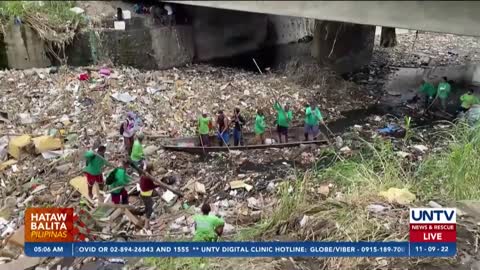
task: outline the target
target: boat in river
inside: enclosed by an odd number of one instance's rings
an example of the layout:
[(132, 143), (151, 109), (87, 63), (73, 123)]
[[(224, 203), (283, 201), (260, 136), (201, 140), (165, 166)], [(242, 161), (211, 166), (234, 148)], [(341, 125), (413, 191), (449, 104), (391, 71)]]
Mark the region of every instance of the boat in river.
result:
[(217, 136), (210, 136), (210, 146), (202, 146), (199, 136), (193, 137), (186, 137), (168, 140), (164, 143), (163, 147), (165, 150), (187, 152), (193, 154), (205, 154), (211, 152), (226, 152), (234, 150), (240, 151), (245, 150), (277, 148), (295, 147), (304, 144), (322, 144), (327, 145), (328, 141), (324, 134), (320, 133), (316, 138), (309, 138), (309, 141), (305, 141), (303, 130), (303, 127), (294, 127), (289, 129), (288, 143), (278, 143), (278, 135), (276, 131), (272, 129), (271, 131), (267, 130), (265, 134), (266, 140), (266, 144), (257, 144), (255, 141), (255, 134), (252, 132), (247, 132), (243, 133), (243, 145), (237, 146), (233, 146), (233, 136), (230, 136), (229, 142), (226, 143), (230, 146), (221, 145)]

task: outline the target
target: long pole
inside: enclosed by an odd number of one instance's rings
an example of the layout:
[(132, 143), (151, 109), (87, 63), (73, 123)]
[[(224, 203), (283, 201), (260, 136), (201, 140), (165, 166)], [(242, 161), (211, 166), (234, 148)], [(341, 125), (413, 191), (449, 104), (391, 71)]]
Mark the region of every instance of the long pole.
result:
[(199, 134), (199, 136), (203, 152), (204, 155), (206, 155), (206, 153), (202, 137), (202, 134)]
[(430, 108), (434, 103), (437, 99), (438, 98), (438, 94), (437, 94), (431, 103), (425, 110), (423, 114), (427, 113)]
[[(255, 59), (253, 57), (252, 59), (260, 74), (263, 75), (263, 73), (257, 63)], [(272, 91), (268, 88), (267, 88), (272, 96), (273, 96), (275, 100), (277, 100), (276, 95), (272, 92), (274, 91)]]
[(229, 146), (228, 145), (225, 141), (223, 137), (223, 136), (220, 135), (222, 134), (225, 132), (225, 131), (221, 133), (221, 134), (217, 131), (217, 134), (221, 139), (227, 148), (228, 151), (230, 152)]
[[(155, 178), (151, 175), (145, 172), (141, 169), (136, 166), (130, 159), (129, 162), (129, 163), (132, 168), (133, 168), (142, 175), (143, 174), (153, 179), (156, 184), (164, 188), (169, 190), (175, 194), (181, 197), (183, 197), (183, 194), (160, 181), (155, 180)], [(101, 156), (94, 152), (96, 156), (100, 158), (109, 166), (114, 168), (117, 167), (113, 165), (106, 160)], [(118, 187), (108, 191), (109, 192), (114, 191), (121, 188), (122, 187)]]
[(180, 197), (183, 197), (183, 194), (160, 181), (158, 181), (151, 175), (135, 165), (132, 161), (129, 160), (129, 162), (130, 166), (136, 170), (140, 175), (145, 175), (153, 179), (155, 183), (156, 184), (164, 188), (169, 190)]
[(103, 160), (107, 166), (114, 168), (116, 167), (116, 166), (112, 164), (103, 157), (97, 153), (95, 152), (94, 151), (95, 156)]
[(261, 75), (263, 75), (263, 73), (257, 63), (255, 59), (253, 57), (252, 59), (254, 63)]
[[(254, 63), (261, 75), (263, 75), (263, 73), (260, 68), (259, 66), (254, 58), (252, 58), (252, 59)], [(278, 100), (275, 94), (268, 88), (267, 88), (272, 96), (274, 97), (275, 101), (277, 101)], [(274, 139), (273, 135), (271, 131), (271, 128), (269, 128), (269, 132), (272, 140)]]
[(328, 127), (324, 122), (323, 124), (324, 126), (330, 134), (334, 137), (335, 135)]
[[(327, 131), (332, 137), (335, 137), (335, 135), (328, 127), (324, 122), (323, 124)], [(319, 132), (315, 137), (314, 135), (313, 140), (315, 140), (319, 137), (317, 136), (320, 136), (321, 132)], [(327, 136), (327, 140), (330, 144), (330, 141), (329, 141)]]

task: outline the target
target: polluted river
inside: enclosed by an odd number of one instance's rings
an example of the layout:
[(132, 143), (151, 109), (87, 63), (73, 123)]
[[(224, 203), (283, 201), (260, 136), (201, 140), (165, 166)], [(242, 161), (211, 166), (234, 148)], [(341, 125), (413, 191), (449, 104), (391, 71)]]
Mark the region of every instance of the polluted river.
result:
[[(222, 240), (250, 241), (254, 240), (323, 241), (402, 241), (408, 238), (408, 207), (456, 206), (457, 202), (434, 193), (428, 193), (415, 172), (426, 159), (446, 148), (449, 142), (438, 139), (437, 135), (450, 129), (452, 118), (422, 113), (422, 101), (412, 102), (422, 77), (439, 78), (447, 76), (454, 81), (454, 94), (447, 112), (454, 113), (458, 98), (470, 84), (468, 78), (470, 63), (448, 62), (448, 54), (436, 59), (443, 67), (423, 66), (420, 60), (413, 68), (400, 61), (397, 54), (412, 54), (409, 50), (375, 48), (373, 63), (361, 72), (341, 76), (314, 63), (260, 72), (252, 68), (226, 67), (209, 63), (165, 70), (142, 71), (129, 67), (108, 66), (84, 68), (62, 67), (58, 69), (6, 70), (0, 72), (0, 155), (1, 190), (4, 201), (0, 219), (4, 258), (21, 251), (22, 214), (26, 207), (59, 205), (76, 208), (89, 231), (83, 232), (85, 238), (98, 241), (163, 241), (190, 240), (193, 235), (193, 215), (199, 213), (202, 203), (209, 202), (214, 213), (226, 221)], [(478, 269), (478, 240), (477, 216), (471, 213), (471, 205), (458, 204), (465, 218), (457, 220), (457, 256), (453, 258), (430, 259), (382, 258), (282, 258), (219, 259), (125, 258), (106, 259), (86, 258), (54, 258), (39, 262), (43, 265), (73, 266), (80, 269), (252, 269)], [(205, 156), (163, 150), (162, 145), (169, 139), (196, 135), (198, 117), (204, 112), (214, 119), (217, 110), (224, 110), (229, 117), (237, 106), (246, 119), (245, 131), (253, 131), (256, 110), (264, 110), (267, 127), (266, 138), (277, 140), (273, 104), (277, 99), (282, 105), (289, 101), (293, 110), (293, 126), (303, 126), (305, 103), (317, 102), (329, 130), (321, 127), (329, 145), (301, 144), (297, 147), (214, 153)], [(85, 151), (104, 144), (107, 148), (105, 158), (118, 167), (124, 156), (124, 145), (118, 129), (127, 112), (134, 112), (141, 120), (141, 132), (145, 134), (144, 151), (147, 162), (154, 165), (153, 175), (168, 182), (185, 196), (181, 197), (160, 188), (154, 196), (154, 216), (149, 220), (143, 219), (144, 209), (137, 189), (138, 173), (128, 169), (134, 180), (128, 185), (130, 208), (128, 214), (90, 199), (82, 173)], [(411, 39), (412, 33), (399, 35), (399, 44)], [(401, 190), (401, 199), (392, 195), (391, 189)], [(81, 79), (84, 74), (90, 74), (88, 79)]]

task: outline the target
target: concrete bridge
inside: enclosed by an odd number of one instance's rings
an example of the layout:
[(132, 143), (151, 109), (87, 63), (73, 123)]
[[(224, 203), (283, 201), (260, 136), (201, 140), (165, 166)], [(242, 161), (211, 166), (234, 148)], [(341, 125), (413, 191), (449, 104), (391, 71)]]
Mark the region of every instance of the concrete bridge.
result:
[[(83, 32), (76, 37), (75, 45), (68, 48), (69, 64), (76, 65), (74, 59), (79, 59), (78, 64), (85, 65), (85, 59), (91, 62), (103, 55), (107, 56), (117, 64), (150, 69), (162, 69), (189, 63), (223, 59), (229, 64), (235, 63), (234, 59), (240, 59), (240, 65), (256, 69), (250, 58), (255, 57), (261, 68), (279, 66), (290, 61), (309, 61), (313, 58), (323, 65), (331, 66), (340, 73), (355, 71), (369, 63), (373, 52), (375, 36), (375, 25), (480, 36), (480, 17), (475, 17), (480, 8), (480, 2), (466, 1), (418, 1), (414, 2), (372, 1), (219, 1), (164, 1), (178, 4), (176, 10), (179, 18), (186, 20), (173, 27), (159, 26), (150, 16), (133, 14), (132, 20), (126, 20), (126, 31), (116, 31), (107, 27), (101, 31), (104, 36), (98, 40), (93, 32)], [(6, 28), (7, 33), (0, 37), (0, 67), (4, 64), (13, 68), (44, 67), (48, 66), (49, 62), (40, 39), (32, 31), (21, 31), (20, 27)], [(134, 4), (124, 3), (122, 8), (132, 10)], [(119, 1), (113, 1), (112, 7), (113, 12), (117, 6)], [(9, 58), (3, 61), (5, 54)]]
[(480, 36), (480, 16), (480, 2), (476, 1), (162, 1), (166, 2), (174, 2), (180, 4), (259, 13), (308, 18), (327, 21), (346, 22), (367, 25), (385, 26), (399, 28), (448, 33), (463, 35)]

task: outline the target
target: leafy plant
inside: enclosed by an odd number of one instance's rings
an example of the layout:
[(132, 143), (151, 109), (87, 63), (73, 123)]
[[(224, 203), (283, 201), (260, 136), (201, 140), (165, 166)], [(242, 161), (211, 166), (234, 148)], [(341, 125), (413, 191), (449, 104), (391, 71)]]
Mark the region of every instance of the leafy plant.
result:
[(411, 117), (409, 116), (405, 116), (404, 119), (405, 131), (404, 144), (405, 144), (410, 140), (413, 135), (413, 133), (411, 129)]

